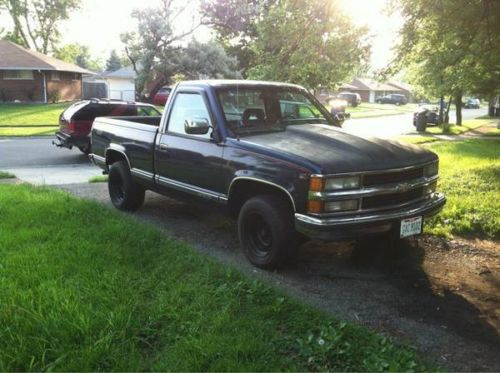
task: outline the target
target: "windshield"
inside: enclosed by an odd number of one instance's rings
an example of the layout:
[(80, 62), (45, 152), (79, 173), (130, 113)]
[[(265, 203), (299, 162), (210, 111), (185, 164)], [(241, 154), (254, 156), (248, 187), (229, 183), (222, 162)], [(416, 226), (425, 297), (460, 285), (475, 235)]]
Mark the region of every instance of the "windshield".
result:
[(330, 124), (329, 119), (325, 118), (326, 110), (315, 103), (301, 90), (287, 87), (271, 87), (235, 87), (218, 89), (218, 97), (223, 110), (228, 128), (237, 136), (259, 132), (266, 132), (283, 131), (287, 125), (298, 125), (310, 123), (319, 123)]

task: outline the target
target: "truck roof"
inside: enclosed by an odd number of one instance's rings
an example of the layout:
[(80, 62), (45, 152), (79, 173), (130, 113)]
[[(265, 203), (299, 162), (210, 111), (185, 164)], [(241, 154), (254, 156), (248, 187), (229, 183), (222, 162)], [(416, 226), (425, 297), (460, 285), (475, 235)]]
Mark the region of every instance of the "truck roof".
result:
[(304, 89), (301, 86), (293, 84), (281, 82), (264, 81), (248, 80), (215, 79), (213, 80), (200, 80), (184, 81), (179, 83), (179, 86), (184, 86), (207, 87), (207, 86), (214, 87), (220, 87), (243, 86), (265, 86), (286, 87)]

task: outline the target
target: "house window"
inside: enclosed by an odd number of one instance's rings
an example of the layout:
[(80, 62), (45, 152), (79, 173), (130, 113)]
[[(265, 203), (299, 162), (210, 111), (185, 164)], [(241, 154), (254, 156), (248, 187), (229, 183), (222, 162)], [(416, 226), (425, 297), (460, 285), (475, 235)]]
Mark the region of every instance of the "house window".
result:
[(80, 79), (80, 74), (76, 73), (72, 73), (71, 76), (73, 81), (79, 81)]
[(29, 70), (6, 70), (3, 75), (3, 79), (6, 80), (33, 80), (33, 71)]
[(52, 71), (51, 74), (51, 80), (60, 80), (60, 73), (57, 71)]

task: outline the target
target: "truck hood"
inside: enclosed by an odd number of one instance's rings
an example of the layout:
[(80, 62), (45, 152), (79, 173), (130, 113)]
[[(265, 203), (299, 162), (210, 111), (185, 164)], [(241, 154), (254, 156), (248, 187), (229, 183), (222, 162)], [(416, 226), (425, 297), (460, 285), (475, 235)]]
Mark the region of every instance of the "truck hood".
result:
[(309, 163), (316, 165), (319, 172), (324, 174), (360, 171), (370, 171), (404, 167), (436, 160), (437, 156), (433, 153), (420, 147), (401, 144), (396, 142), (374, 138), (364, 138), (349, 134), (335, 127), (319, 124), (310, 124), (306, 125), (292, 125), (287, 127), (285, 131), (281, 132), (252, 135), (241, 138), (239, 142), (241, 146), (264, 150), (273, 150), (287, 156), (292, 160), (298, 157)]

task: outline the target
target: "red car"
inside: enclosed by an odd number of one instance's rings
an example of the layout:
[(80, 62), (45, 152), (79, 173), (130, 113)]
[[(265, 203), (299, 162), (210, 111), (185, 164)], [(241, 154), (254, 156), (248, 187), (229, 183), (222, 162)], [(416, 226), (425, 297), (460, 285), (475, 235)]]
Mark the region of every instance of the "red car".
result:
[(168, 87), (162, 87), (155, 95), (153, 98), (153, 104), (156, 105), (164, 106), (166, 103), (172, 89)]
[(55, 135), (56, 139), (52, 143), (59, 147), (65, 147), (70, 149), (74, 146), (79, 148), (84, 153), (88, 155), (91, 151), (90, 134), (93, 122), (96, 117), (139, 116), (161, 116), (161, 113), (151, 104), (120, 101), (116, 100), (93, 99), (76, 102), (62, 112), (59, 118), (59, 130)]

